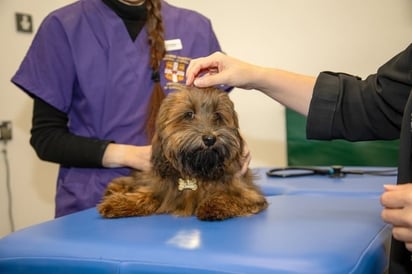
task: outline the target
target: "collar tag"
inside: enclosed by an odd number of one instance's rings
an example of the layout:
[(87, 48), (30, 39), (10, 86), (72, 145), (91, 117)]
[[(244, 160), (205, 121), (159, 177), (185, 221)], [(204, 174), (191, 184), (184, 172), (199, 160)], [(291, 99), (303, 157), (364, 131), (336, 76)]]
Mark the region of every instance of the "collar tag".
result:
[(178, 183), (178, 190), (181, 191), (186, 190), (184, 189), (189, 189), (194, 191), (197, 190), (198, 186), (197, 187), (197, 182), (194, 178), (193, 180), (189, 179), (186, 180), (179, 178)]
[(165, 47), (166, 51), (174, 51), (183, 49), (183, 47), (181, 39), (172, 39), (170, 40), (166, 40), (165, 43)]

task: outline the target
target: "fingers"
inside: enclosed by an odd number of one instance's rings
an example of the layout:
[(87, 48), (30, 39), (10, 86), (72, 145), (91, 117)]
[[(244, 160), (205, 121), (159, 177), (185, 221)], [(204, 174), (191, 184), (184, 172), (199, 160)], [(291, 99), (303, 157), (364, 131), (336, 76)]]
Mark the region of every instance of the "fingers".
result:
[[(203, 57), (191, 60), (186, 71), (186, 85), (191, 85), (193, 84), (200, 87), (204, 87), (217, 84), (219, 83), (214, 83), (215, 79), (208, 80), (208, 76), (214, 75), (219, 72), (219, 64), (222, 53), (216, 52), (206, 57)], [(202, 78), (205, 78), (200, 81), (197, 81)]]
[(403, 184), (401, 185), (385, 185), (384, 187), (385, 191), (382, 195), (380, 200), (382, 205), (387, 208), (401, 208), (405, 206), (410, 205), (412, 208), (412, 184)]
[(405, 205), (403, 197), (402, 192), (396, 191), (391, 191), (389, 192), (385, 192), (381, 195), (381, 199), (380, 200), (382, 205), (387, 208), (401, 208)]
[(394, 227), (392, 230), (392, 234), (394, 238), (400, 241), (405, 243), (405, 247), (410, 251), (412, 251), (412, 230), (411, 228), (403, 227)]
[(403, 227), (394, 227), (392, 230), (392, 234), (394, 238), (401, 241), (406, 242), (412, 243), (412, 230), (411, 228)]
[(197, 87), (209, 87), (223, 84), (226, 81), (223, 81), (223, 79), (224, 75), (220, 74), (208, 73), (204, 75), (195, 79), (194, 80), (193, 84)]
[(383, 220), (384, 221), (395, 226), (399, 226), (404, 227), (412, 225), (411, 219), (412, 215), (412, 214), (408, 214), (407, 209), (396, 209), (384, 208), (381, 213), (381, 216)]
[(384, 190), (387, 191), (396, 190), (397, 189), (397, 185), (384, 185)]
[(382, 211), (381, 216), (385, 222), (393, 225), (392, 234), (394, 238), (405, 243), (406, 248), (410, 251), (412, 251), (412, 184), (408, 184), (396, 185), (385, 185), (384, 188), (385, 192), (381, 195), (381, 204), (385, 207)]
[(244, 154), (243, 159), (243, 163), (241, 171), (240, 170), (241, 175), (247, 174), (246, 173), (249, 167), (252, 157), (250, 152), (248, 151)]
[(203, 57), (201, 58), (193, 59), (189, 64), (186, 71), (186, 85), (190, 85), (194, 84), (194, 82), (195, 78), (199, 76), (202, 72), (204, 73), (208, 71), (209, 68), (215, 68), (215, 67), (209, 59), (208, 57)]
[(248, 147), (247, 143), (244, 140), (243, 147), (243, 151), (241, 157), (241, 168), (236, 174), (236, 176), (240, 177), (245, 175), (247, 172), (249, 168), (250, 163), (252, 158), (252, 156)]

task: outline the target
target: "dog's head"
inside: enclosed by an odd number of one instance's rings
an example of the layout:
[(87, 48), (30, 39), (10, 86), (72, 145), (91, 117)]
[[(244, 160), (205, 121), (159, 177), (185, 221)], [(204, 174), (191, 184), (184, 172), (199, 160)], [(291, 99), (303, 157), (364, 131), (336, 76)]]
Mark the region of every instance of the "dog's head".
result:
[(162, 103), (157, 118), (155, 132), (152, 143), (152, 160), (154, 171), (163, 176), (178, 176), (182, 178), (194, 178), (200, 180), (214, 180), (229, 176), (240, 170), (240, 162), (243, 146), (243, 140), (239, 132), (238, 118), (234, 106), (227, 93), (214, 88), (200, 89), (193, 87), (181, 87), (180, 89), (169, 94)]

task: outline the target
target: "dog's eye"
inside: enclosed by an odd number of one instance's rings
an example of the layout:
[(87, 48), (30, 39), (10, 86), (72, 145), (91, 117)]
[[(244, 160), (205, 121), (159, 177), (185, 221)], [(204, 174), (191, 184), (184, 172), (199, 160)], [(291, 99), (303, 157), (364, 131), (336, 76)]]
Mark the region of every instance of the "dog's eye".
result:
[(190, 120), (194, 118), (195, 117), (195, 113), (192, 111), (187, 111), (189, 112), (185, 112), (183, 117), (185, 118), (183, 119), (187, 119)]

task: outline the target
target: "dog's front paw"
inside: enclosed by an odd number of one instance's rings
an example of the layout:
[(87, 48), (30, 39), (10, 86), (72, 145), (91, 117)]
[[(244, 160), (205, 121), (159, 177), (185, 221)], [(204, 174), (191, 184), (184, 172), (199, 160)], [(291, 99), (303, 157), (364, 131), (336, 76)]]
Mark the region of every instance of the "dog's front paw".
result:
[(237, 212), (239, 211), (236, 206), (236, 205), (228, 203), (229, 200), (216, 198), (208, 200), (201, 204), (197, 210), (196, 215), (198, 219), (205, 221), (218, 221), (223, 220), (237, 216), (238, 216)]
[(145, 216), (154, 214), (159, 206), (159, 201), (146, 194), (136, 192), (138, 193), (112, 193), (108, 196), (105, 196), (102, 202), (97, 205), (97, 209), (102, 216), (108, 218), (128, 217), (135, 216)]
[(128, 207), (128, 211), (130, 211), (130, 207), (126, 205), (130, 204), (127, 200), (127, 198), (122, 194), (114, 192), (106, 192), (106, 196), (105, 197), (101, 203), (97, 205), (98, 212), (104, 217), (107, 218), (112, 218), (123, 217), (125, 216), (125, 212)]
[(134, 192), (135, 188), (136, 188), (136, 184), (133, 178), (134, 177), (120, 177), (113, 180), (109, 183), (107, 187), (104, 196), (109, 196), (115, 193), (123, 193)]
[(263, 196), (259, 196), (258, 199), (249, 200), (244, 197), (240, 199), (234, 199), (229, 196), (219, 195), (202, 203), (197, 210), (196, 215), (200, 220), (209, 221), (213, 221), (224, 220), (229, 218), (245, 216), (249, 216), (260, 212), (268, 207), (268, 204), (266, 200)]

